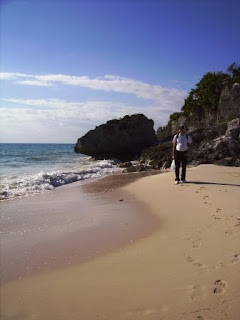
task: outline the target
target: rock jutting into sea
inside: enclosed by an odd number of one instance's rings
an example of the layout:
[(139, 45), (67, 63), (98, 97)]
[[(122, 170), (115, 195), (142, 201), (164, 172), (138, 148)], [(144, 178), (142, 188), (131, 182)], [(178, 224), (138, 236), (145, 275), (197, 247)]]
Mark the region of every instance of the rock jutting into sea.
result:
[(90, 131), (85, 135), (83, 137), (79, 138), (75, 147), (75, 152), (91, 156), (95, 159), (106, 159), (115, 158), (124, 161), (138, 159), (141, 153), (144, 149), (153, 145), (157, 142), (157, 137), (153, 128), (154, 122), (142, 114), (137, 114), (129, 116), (127, 115), (123, 118), (118, 120), (116, 119), (108, 121), (106, 124), (101, 125)]

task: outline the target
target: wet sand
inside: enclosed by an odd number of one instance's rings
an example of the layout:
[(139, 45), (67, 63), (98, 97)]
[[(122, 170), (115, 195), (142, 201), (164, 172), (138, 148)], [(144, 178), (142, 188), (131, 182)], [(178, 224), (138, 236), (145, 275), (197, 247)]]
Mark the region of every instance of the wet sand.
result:
[(128, 244), (146, 235), (159, 226), (159, 221), (155, 216), (151, 215), (145, 206), (136, 201), (120, 188), (144, 175), (155, 174), (153, 173), (115, 174), (89, 182), (65, 186), (43, 194), (8, 201), (1, 203), (1, 284), (7, 282), (59, 268), (87, 261)]
[[(134, 319), (139, 320), (180, 320), (239, 320), (240, 308), (240, 204), (239, 196), (240, 186), (240, 168), (221, 167), (212, 165), (202, 165), (188, 170), (188, 183), (175, 186), (172, 172), (142, 178), (111, 192), (120, 191), (114, 202), (105, 202), (110, 213), (114, 212), (113, 207), (120, 207), (125, 201), (144, 208), (143, 216), (149, 215), (150, 220), (154, 217), (147, 233), (127, 243), (84, 262), (58, 268), (6, 283), (1, 287), (2, 309), (2, 319), (48, 319), (78, 319), (91, 320), (95, 319), (122, 320)], [(60, 193), (62, 204), (69, 200), (63, 189)], [(98, 188), (99, 192), (95, 193), (96, 199), (103, 198), (103, 186)], [(134, 220), (138, 223), (137, 211)], [(70, 193), (74, 198), (75, 191)]]

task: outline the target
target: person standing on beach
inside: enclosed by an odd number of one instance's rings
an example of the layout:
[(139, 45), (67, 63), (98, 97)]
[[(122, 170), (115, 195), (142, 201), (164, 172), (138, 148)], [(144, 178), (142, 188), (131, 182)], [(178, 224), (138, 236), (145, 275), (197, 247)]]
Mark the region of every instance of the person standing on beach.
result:
[(182, 124), (179, 128), (179, 133), (174, 136), (173, 139), (173, 158), (175, 161), (175, 184), (178, 184), (180, 180), (179, 178), (180, 170), (180, 165), (182, 166), (181, 175), (181, 181), (186, 184), (186, 174), (187, 158), (187, 154), (189, 146), (192, 142), (192, 138), (186, 133), (183, 125)]

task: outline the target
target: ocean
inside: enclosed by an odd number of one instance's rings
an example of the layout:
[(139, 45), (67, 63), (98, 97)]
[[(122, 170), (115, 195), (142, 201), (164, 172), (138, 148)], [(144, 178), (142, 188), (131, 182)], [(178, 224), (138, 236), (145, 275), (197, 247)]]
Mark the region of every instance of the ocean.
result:
[(112, 173), (119, 170), (112, 160), (105, 160), (97, 161), (88, 156), (78, 154), (74, 152), (74, 144), (9, 144), (0, 144), (0, 175), (1, 183), (0, 200), (2, 201), (30, 195), (45, 192), (61, 186), (79, 181), (89, 180), (98, 178), (104, 175)]

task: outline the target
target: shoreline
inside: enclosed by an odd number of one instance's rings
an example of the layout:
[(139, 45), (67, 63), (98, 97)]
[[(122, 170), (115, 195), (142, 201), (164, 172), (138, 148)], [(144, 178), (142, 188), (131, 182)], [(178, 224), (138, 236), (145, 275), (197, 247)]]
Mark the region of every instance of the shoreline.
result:
[(2, 220), (1, 263), (1, 284), (28, 276), (32, 276), (88, 261), (122, 247), (126, 246), (140, 238), (145, 236), (155, 230), (159, 224), (156, 217), (152, 215), (146, 207), (141, 205), (120, 188), (138, 179), (142, 176), (150, 175), (155, 173), (148, 172), (136, 174), (111, 174), (89, 182), (66, 185), (51, 191), (7, 201), (1, 203)]
[(133, 319), (140, 320), (146, 319), (150, 320), (163, 319), (171, 320), (180, 319), (185, 320), (198, 319), (238, 320), (240, 312), (239, 302), (240, 276), (239, 272), (240, 258), (239, 234), (240, 230), (240, 212), (239, 191), (240, 169), (233, 167), (223, 167), (212, 165), (202, 165), (197, 167), (191, 168), (187, 172), (189, 183), (175, 186), (172, 172), (142, 178), (121, 188), (133, 202), (146, 206), (160, 223), (154, 232), (128, 245), (101, 256), (91, 261), (8, 283), (2, 286), (2, 314), (5, 320), (14, 317), (29, 319), (33, 316), (37, 319), (79, 319), (90, 320), (94, 319), (123, 320)]

